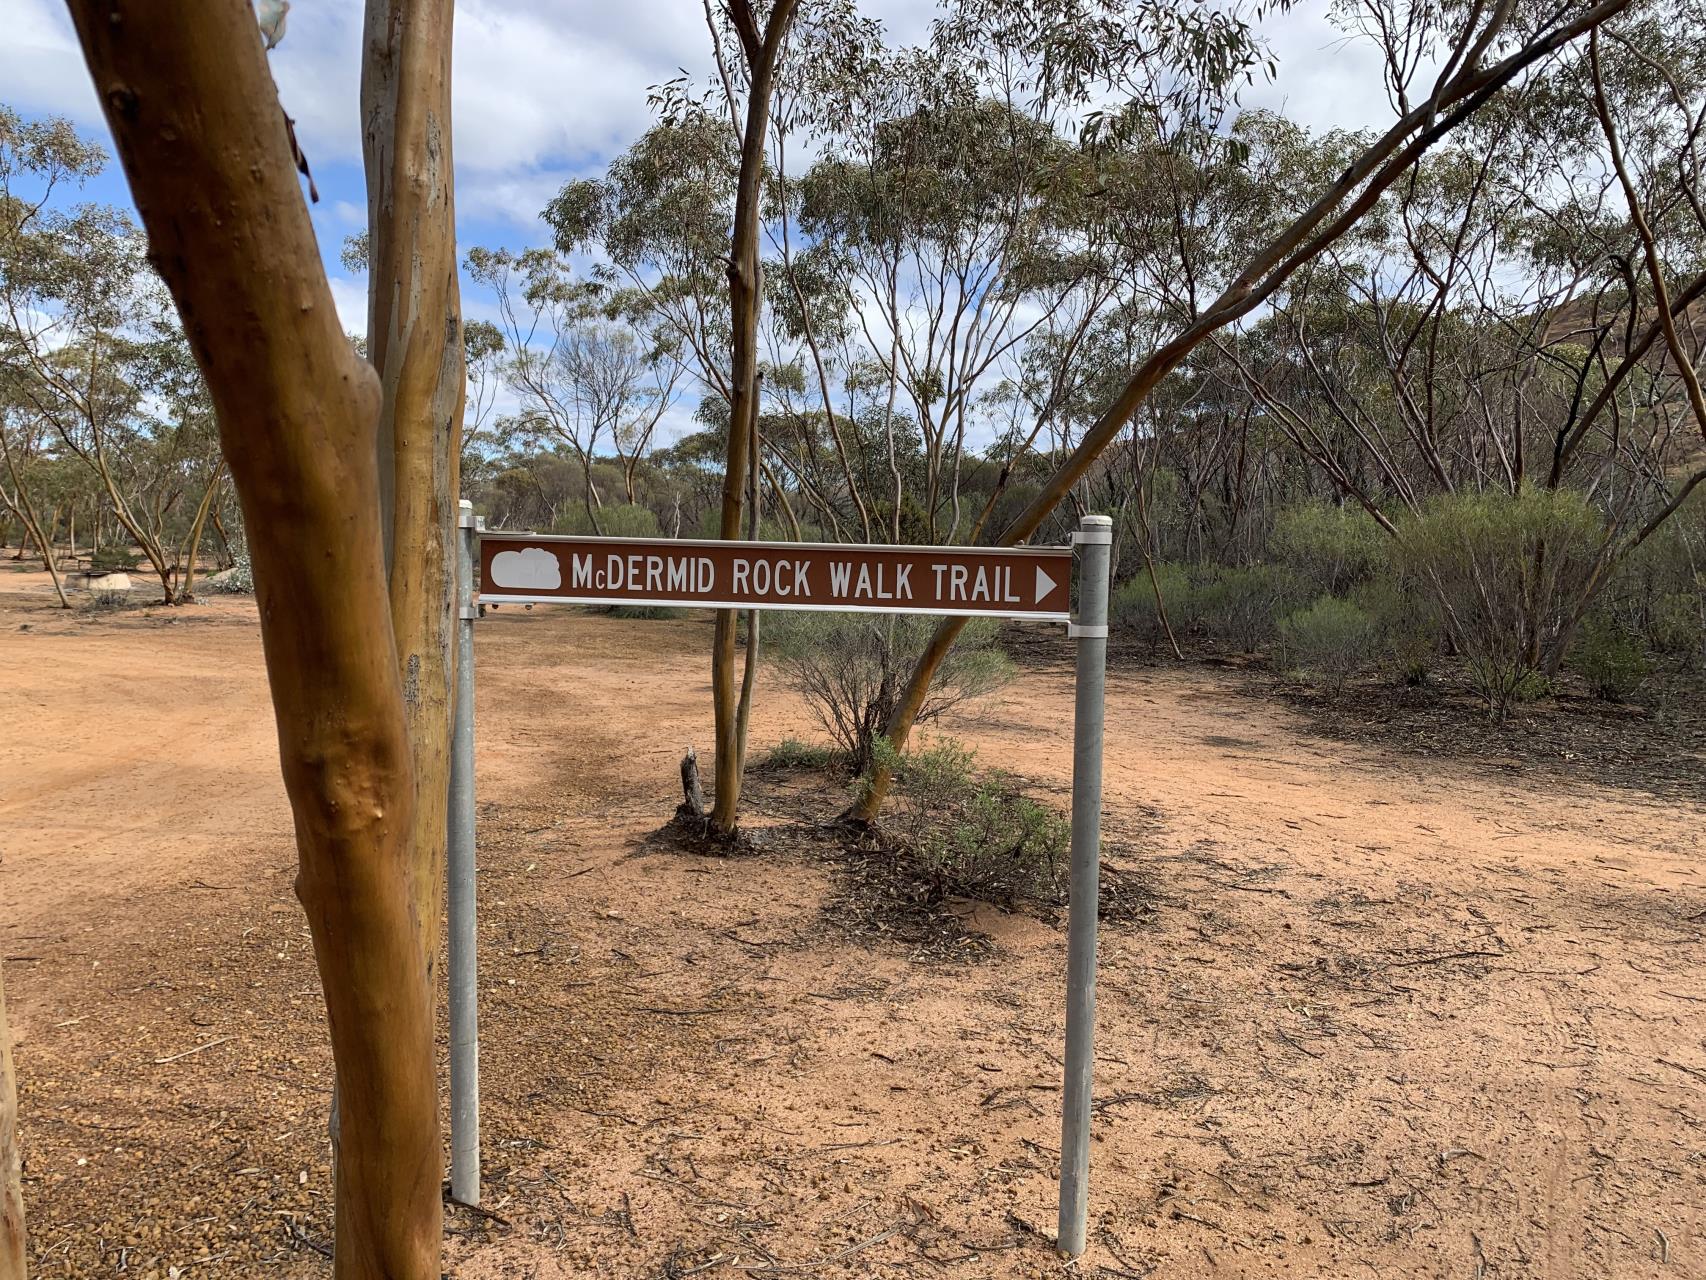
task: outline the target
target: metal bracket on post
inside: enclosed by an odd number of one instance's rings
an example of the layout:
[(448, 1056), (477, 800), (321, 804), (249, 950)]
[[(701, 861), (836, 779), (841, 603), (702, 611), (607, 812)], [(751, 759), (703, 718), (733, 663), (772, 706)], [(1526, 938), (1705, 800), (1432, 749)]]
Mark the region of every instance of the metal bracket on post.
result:
[(1078, 559), (1078, 610), (1068, 632), (1077, 642), (1071, 833), (1071, 871), (1069, 907), (1066, 1038), (1057, 1247), (1061, 1254), (1076, 1258), (1085, 1250), (1093, 1071), (1106, 650), (1112, 519), (1102, 515), (1087, 515), (1074, 535), (1073, 544), (1085, 549)]
[(480, 1200), (479, 1064), (475, 847), (473, 620), (478, 616), (472, 596), (473, 566), (478, 554), (478, 522), (468, 501), (460, 502), (457, 562), (457, 669), (448, 802), (448, 920), (451, 1128), (451, 1197), (458, 1202), (476, 1207)]
[[(484, 519), (475, 515), (471, 503), (467, 500), (460, 500), (459, 505), (457, 528), (464, 530), (483, 531), (485, 527)], [(472, 603), (472, 578), (470, 572), (469, 581), (468, 601), (460, 600), (460, 589), (458, 603), (458, 617), (463, 620), (472, 621), (478, 620), (481, 615), (477, 606)], [(473, 561), (477, 560), (478, 541), (476, 536), (470, 555), (470, 568)], [(461, 535), (465, 540), (468, 535)]]

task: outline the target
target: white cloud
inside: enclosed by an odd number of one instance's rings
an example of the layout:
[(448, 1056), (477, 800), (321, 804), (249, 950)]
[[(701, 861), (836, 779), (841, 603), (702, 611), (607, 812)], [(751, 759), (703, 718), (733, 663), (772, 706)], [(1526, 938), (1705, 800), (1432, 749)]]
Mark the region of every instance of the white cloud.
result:
[(67, 116), (86, 126), (102, 122), (100, 107), (64, 6), (51, 0), (7, 0), (6, 37), (0, 41), (0, 83), (6, 104), (20, 109)]
[(360, 231), (367, 229), (367, 214), (366, 209), (348, 200), (337, 200), (332, 202), (328, 211), (337, 223), (353, 231)]
[(1283, 112), (1288, 118), (1317, 132), (1337, 128), (1356, 129), (1387, 126), (1394, 117), (1384, 89), (1382, 54), (1367, 37), (1348, 34), (1330, 20), (1325, 6), (1300, 6), (1273, 16), (1259, 27), (1278, 62), (1277, 76), (1271, 81), (1260, 78), (1240, 99), (1245, 107), (1261, 107)]
[(295, 122), (296, 133), (305, 154), (318, 171), (335, 162), (361, 162), (359, 82), (362, 30), (361, 5), (329, 4), (316, 0), (296, 0), (290, 11), (286, 36), (269, 57), (282, 105)]
[(514, 590), (558, 590), (561, 586), (561, 571), (556, 556), (543, 548), (529, 547), (521, 550), (500, 552), (491, 561), (491, 574), (494, 586)]
[(670, 47), (682, 28), (680, 4), (649, 0), (603, 6), (557, 4), (529, 6), (488, 1), (463, 5), (457, 14), (454, 59), (454, 145), (459, 174), (505, 172), (552, 162), (578, 164), (619, 151), (650, 122), (644, 89), (672, 75), (677, 61), (699, 56), (698, 46)]
[(359, 337), (366, 335), (368, 302), (367, 287), (364, 281), (334, 275), (328, 281), (341, 323), (346, 332)]
[[(563, 182), (577, 173), (597, 171), (650, 124), (646, 87), (674, 77), (682, 66), (702, 75), (708, 67), (708, 39), (697, 0), (633, 0), (593, 6), (570, 0), (461, 0), (455, 19), (453, 115), (459, 214), (464, 224), (490, 222), (514, 228), (536, 243), (544, 237), (537, 215)], [(362, 36), (361, 5), (296, 0), (285, 39), (270, 56), (282, 101), (317, 172), (361, 163), (359, 77)], [(1281, 63), (1276, 81), (1260, 81), (1245, 92), (1245, 105), (1277, 107), (1313, 128), (1369, 126), (1389, 119), (1378, 53), (1366, 39), (1349, 39), (1329, 22), (1324, 3), (1282, 12), (1262, 25)], [(101, 128), (100, 114), (66, 12), (55, 0), (9, 0), (6, 40), (0, 43), (0, 97), (29, 112), (66, 114), (86, 127)], [(883, 21), (892, 44), (924, 40), (936, 9), (917, 0), (863, 0), (864, 12)], [(357, 187), (355, 199), (331, 194), (330, 219), (353, 230), (366, 222)]]
[(458, 158), (456, 206), (459, 225), (485, 220), (505, 224), (524, 234), (520, 238), (535, 244), (548, 241), (548, 230), (539, 217), (546, 205), (569, 179), (578, 175), (574, 170), (552, 168), (508, 173), (472, 172)]

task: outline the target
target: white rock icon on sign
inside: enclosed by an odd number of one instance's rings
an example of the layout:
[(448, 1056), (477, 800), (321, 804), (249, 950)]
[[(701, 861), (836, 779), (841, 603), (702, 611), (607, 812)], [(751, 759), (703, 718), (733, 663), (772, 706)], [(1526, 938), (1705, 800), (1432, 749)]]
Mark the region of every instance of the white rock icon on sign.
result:
[(561, 588), (561, 572), (557, 558), (547, 550), (535, 546), (519, 550), (502, 552), (493, 557), (490, 568), (494, 586), (513, 589), (554, 590)]

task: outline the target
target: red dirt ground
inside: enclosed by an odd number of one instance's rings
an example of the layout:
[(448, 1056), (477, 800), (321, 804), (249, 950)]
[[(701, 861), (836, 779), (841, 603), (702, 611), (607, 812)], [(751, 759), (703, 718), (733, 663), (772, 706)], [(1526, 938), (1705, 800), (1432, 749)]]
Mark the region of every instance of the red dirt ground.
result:
[[(651, 837), (675, 804), (681, 749), (709, 744), (708, 624), (503, 610), (478, 628), (486, 1215), (448, 1212), (447, 1270), (458, 1277), (941, 1276), (1706, 1277), (1706, 907), (1698, 807), (1634, 789), (1593, 788), (1310, 736), (1296, 712), (1251, 698), (1235, 673), (1118, 672), (1109, 680), (1107, 829), (1110, 863), (1146, 878), (1155, 909), (1104, 931), (1090, 1253), (1071, 1269), (1053, 1255), (1064, 936), (1057, 922), (958, 907), (994, 944), (963, 956), (838, 927), (836, 863), (784, 822), (799, 804), (784, 782), (755, 782), (751, 826), (775, 835), (760, 854), (721, 860), (678, 852)], [(37, 1275), (328, 1275), (327, 1051), (305, 926), (291, 892), (293, 855), (252, 602), (60, 614), (34, 574), (0, 576), (0, 946), (18, 1049), (30, 1228)], [(1064, 639), (1060, 666), (1033, 668), (980, 711), (946, 727), (1064, 802), (1069, 769), (1070, 673)], [(802, 704), (769, 684), (755, 714), (755, 750), (814, 732)]]

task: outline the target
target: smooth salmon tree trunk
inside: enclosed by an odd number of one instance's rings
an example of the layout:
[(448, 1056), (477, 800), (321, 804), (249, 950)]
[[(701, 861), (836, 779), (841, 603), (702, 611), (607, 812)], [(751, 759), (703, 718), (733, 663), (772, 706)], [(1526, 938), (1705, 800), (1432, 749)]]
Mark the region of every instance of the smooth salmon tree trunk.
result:
[(454, 221), (451, 140), (452, 0), (368, 0), (365, 25), (362, 100), (369, 209), (369, 354), (382, 389), (378, 451), (390, 599), (417, 790), (413, 833), (414, 895), (429, 978), (436, 970), (445, 876), (447, 796), (454, 671), (455, 540), (465, 374)]
[[(758, 407), (758, 328), (762, 299), (759, 248), (764, 157), (777, 62), (796, 7), (796, 0), (775, 0), (761, 29), (747, 0), (734, 0), (730, 7), (748, 71), (747, 97), (728, 270), (732, 327), (731, 376), (731, 412), (718, 536), (728, 541), (740, 538), (744, 488), (752, 461), (751, 444)], [(713, 695), (716, 739), (715, 790), (711, 826), (727, 835), (736, 829), (743, 770), (741, 695), (736, 679), (737, 610), (717, 611), (713, 652)]]
[(377, 446), (380, 382), (352, 347), (339, 322), (298, 181), (284, 118), (249, 0), (208, 0), (183, 7), (142, 0), (70, 0), (70, 9), (159, 271), (175, 300), (217, 413), (221, 440), (245, 518), (283, 768), (299, 849), (298, 893), (310, 926), (326, 1003), (342, 1116), (335, 1196), (337, 1235), (334, 1269), (339, 1279), (438, 1280), (441, 1244), (440, 1141), (436, 1103), (432, 1006), (413, 894), (414, 780), (381, 539)]
[(0, 975), (0, 1280), (24, 1280), (27, 1271), (21, 1178), (21, 1158), (17, 1128), (17, 1108), (12, 1045), (6, 1013), (3, 975)]

